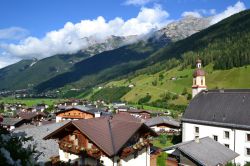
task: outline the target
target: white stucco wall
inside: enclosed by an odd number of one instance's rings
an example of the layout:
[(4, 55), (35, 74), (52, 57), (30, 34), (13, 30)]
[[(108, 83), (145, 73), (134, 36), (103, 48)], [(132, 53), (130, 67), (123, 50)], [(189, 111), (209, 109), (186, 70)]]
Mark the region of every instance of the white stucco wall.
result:
[(176, 129), (175, 129), (167, 127), (162, 127), (152, 126), (151, 129), (152, 129), (156, 132), (158, 132), (162, 130), (163, 130), (167, 132), (171, 130), (173, 130), (177, 132), (178, 131), (180, 130)]
[[(119, 159), (118, 155), (113, 158), (110, 158), (105, 156), (101, 156), (100, 160), (104, 162), (102, 163), (106, 166), (120, 166), (118, 165), (127, 166), (150, 166), (150, 148), (148, 147), (146, 152), (146, 148), (145, 148), (138, 152), (138, 156), (135, 158), (134, 159), (134, 154), (132, 154), (126, 158), (124, 159), (120, 159), (119, 165), (117, 162)], [(82, 161), (79, 157), (79, 156), (62, 151), (64, 150), (59, 149), (59, 153), (60, 159), (61, 161), (68, 162), (70, 158), (71, 161), (78, 161), (79, 165), (80, 163), (81, 165)], [(86, 164), (91, 165), (96, 165), (97, 160), (85, 159), (84, 162), (86, 166)], [(114, 163), (113, 165), (113, 161), (114, 159)]]
[(79, 160), (80, 162), (79, 156), (77, 155), (65, 152), (63, 150), (59, 149), (59, 153), (60, 161), (68, 162), (70, 158), (71, 162), (73, 160)]
[[(150, 166), (150, 148), (148, 147), (146, 153), (146, 148), (145, 148), (138, 152), (138, 156), (135, 158), (134, 159), (134, 154), (132, 154), (124, 159), (120, 159), (120, 161), (118, 164), (117, 162), (119, 159), (119, 157), (109, 158), (105, 156), (102, 156), (100, 160), (102, 160), (104, 165), (107, 166), (120, 166), (118, 165), (127, 166)], [(113, 165), (113, 161), (114, 159), (114, 163)]]
[[(201, 138), (209, 136), (209, 137), (213, 138), (214, 135), (218, 136), (218, 142), (224, 145), (225, 144), (229, 144), (229, 148), (239, 154), (240, 156), (235, 159), (235, 162), (240, 164), (244, 166), (245, 162), (250, 162), (250, 156), (246, 156), (246, 148), (250, 148), (250, 142), (247, 142), (246, 138), (246, 134), (250, 132), (250, 131), (239, 130), (235, 130), (227, 128), (211, 126), (202, 125), (187, 123), (183, 123), (182, 126), (182, 141), (184, 142), (186, 141), (193, 140), (197, 134), (195, 134), (195, 127), (199, 127), (199, 138)], [(229, 131), (229, 139), (225, 138), (224, 135), (224, 131)], [(235, 135), (235, 139), (234, 141), (234, 137)], [(234, 144), (235, 141), (235, 146)]]
[(62, 117), (56, 116), (56, 123), (60, 122), (62, 119)]
[(148, 147), (146, 152), (146, 148), (142, 149), (142, 150), (138, 152), (138, 155), (135, 159), (133, 154), (129, 156), (125, 159), (121, 160), (121, 165), (124, 166), (150, 166), (150, 147), (149, 149)]

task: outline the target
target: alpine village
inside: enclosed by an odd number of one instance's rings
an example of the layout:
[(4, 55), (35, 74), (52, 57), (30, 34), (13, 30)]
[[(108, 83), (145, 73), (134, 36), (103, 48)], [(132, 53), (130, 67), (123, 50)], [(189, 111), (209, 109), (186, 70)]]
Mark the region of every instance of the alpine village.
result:
[[(213, 12), (209, 15), (204, 11), (184, 13), (181, 18), (170, 21), (144, 32), (145, 28), (149, 25), (147, 21), (161, 20), (162, 15), (166, 15), (162, 5), (156, 4), (152, 8), (141, 6), (138, 16), (126, 21), (117, 18), (109, 22), (99, 17), (95, 20), (83, 20), (79, 23), (66, 23), (62, 29), (50, 32), (42, 39), (31, 37), (23, 39), (20, 43), (6, 44), (4, 39), (10, 32), (0, 28), (0, 56), (11, 56), (10, 61), (16, 56), (25, 57), (0, 68), (0, 166), (160, 166), (250, 166), (250, 12), (247, 8), (248, 0), (235, 2), (221, 12)], [(120, 6), (124, 8), (140, 2), (136, 0), (129, 0)], [(106, 30), (102, 25), (94, 27), (99, 21), (106, 25)], [(83, 38), (73, 39), (80, 32)], [(19, 38), (17, 30), (12, 35)], [(139, 1), (148, 5), (153, 2)], [(38, 52), (41, 44), (43, 47), (42, 52)], [(138, 26), (137, 32), (133, 26)], [(109, 35), (103, 36), (104, 31)], [(133, 22), (143, 21), (138, 24)], [(114, 34), (111, 28), (115, 28)], [(137, 33), (130, 35), (132, 31)], [(58, 44), (63, 43), (59, 48)]]

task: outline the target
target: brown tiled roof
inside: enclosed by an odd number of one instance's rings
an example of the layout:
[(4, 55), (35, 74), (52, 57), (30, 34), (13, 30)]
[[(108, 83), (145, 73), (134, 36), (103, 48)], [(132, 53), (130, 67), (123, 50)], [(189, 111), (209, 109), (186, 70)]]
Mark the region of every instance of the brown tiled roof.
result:
[(22, 118), (23, 119), (29, 120), (33, 118), (38, 115), (44, 116), (45, 118), (46, 114), (42, 112), (21, 112), (17, 114), (19, 115), (18, 116)]
[(129, 115), (116, 115), (112, 118), (104, 117), (99, 118), (87, 119), (72, 121), (68, 123), (62, 127), (48, 135), (43, 139), (58, 138), (58, 134), (61, 130), (63, 133), (63, 129), (68, 126), (73, 125), (76, 127), (104, 152), (109, 156), (113, 156), (117, 154), (120, 150), (135, 133), (140, 129), (144, 129), (149, 132), (152, 134), (150, 135), (156, 136), (157, 134), (144, 124), (137, 119)]

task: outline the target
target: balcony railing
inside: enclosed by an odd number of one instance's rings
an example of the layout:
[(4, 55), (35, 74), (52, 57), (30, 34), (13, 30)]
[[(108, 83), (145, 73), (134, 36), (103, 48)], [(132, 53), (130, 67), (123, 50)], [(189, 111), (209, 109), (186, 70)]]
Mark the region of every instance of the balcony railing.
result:
[(148, 139), (146, 139), (140, 142), (137, 142), (137, 143), (131, 146), (125, 147), (122, 151), (120, 156), (121, 158), (125, 158), (131, 154), (132, 154), (141, 150), (144, 148), (149, 146), (150, 144), (150, 140)]
[(100, 150), (96, 148), (92, 148), (86, 149), (86, 148), (82, 146), (74, 145), (73, 142), (60, 141), (59, 144), (60, 149), (66, 152), (72, 153), (78, 155), (82, 154), (86, 154), (92, 157), (96, 158), (100, 158), (101, 154), (101, 151)]

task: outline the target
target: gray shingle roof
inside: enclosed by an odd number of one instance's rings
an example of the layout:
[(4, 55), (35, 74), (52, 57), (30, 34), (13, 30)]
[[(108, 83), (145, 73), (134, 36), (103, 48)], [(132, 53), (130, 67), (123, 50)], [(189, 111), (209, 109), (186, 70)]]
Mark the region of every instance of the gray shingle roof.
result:
[(204, 91), (198, 94), (191, 102), (187, 108), (182, 118), (182, 121), (185, 122), (197, 123), (211, 125), (216, 125), (226, 127), (230, 127), (242, 129), (250, 129), (250, 90), (244, 89), (236, 90), (230, 89), (232, 90), (214, 90)]
[(150, 127), (153, 126), (161, 124), (165, 124), (170, 125), (176, 127), (180, 127), (180, 123), (172, 118), (167, 116), (157, 116), (159, 117), (155, 117), (148, 119), (145, 123), (146, 125)]
[(3, 118), (3, 122), (0, 124), (10, 126), (14, 126), (20, 122), (24, 120), (20, 118)]
[(201, 165), (208, 166), (216, 166), (219, 164), (223, 164), (223, 165), (240, 155), (234, 152), (230, 149), (221, 144), (216, 141), (215, 141), (209, 137), (205, 137), (200, 139), (199, 138), (199, 143), (193, 140), (194, 141), (189, 141), (178, 144), (175, 145), (164, 150), (175, 149), (176, 149), (180, 151)]
[(41, 126), (37, 126), (29, 128), (23, 129), (18, 129), (13, 132), (17, 133), (21, 133), (24, 132), (28, 136), (32, 136), (34, 140), (32, 141), (26, 142), (28, 143), (24, 145), (27, 146), (30, 144), (35, 145), (35, 144), (37, 145), (37, 149), (38, 151), (43, 153), (38, 158), (37, 162), (43, 162), (41, 163), (48, 161), (51, 156), (55, 156), (59, 155), (59, 151), (58, 142), (57, 144), (56, 140), (43, 140), (43, 136), (44, 137), (51, 132), (57, 129), (67, 123), (69, 121), (65, 121), (63, 122), (50, 124)]

